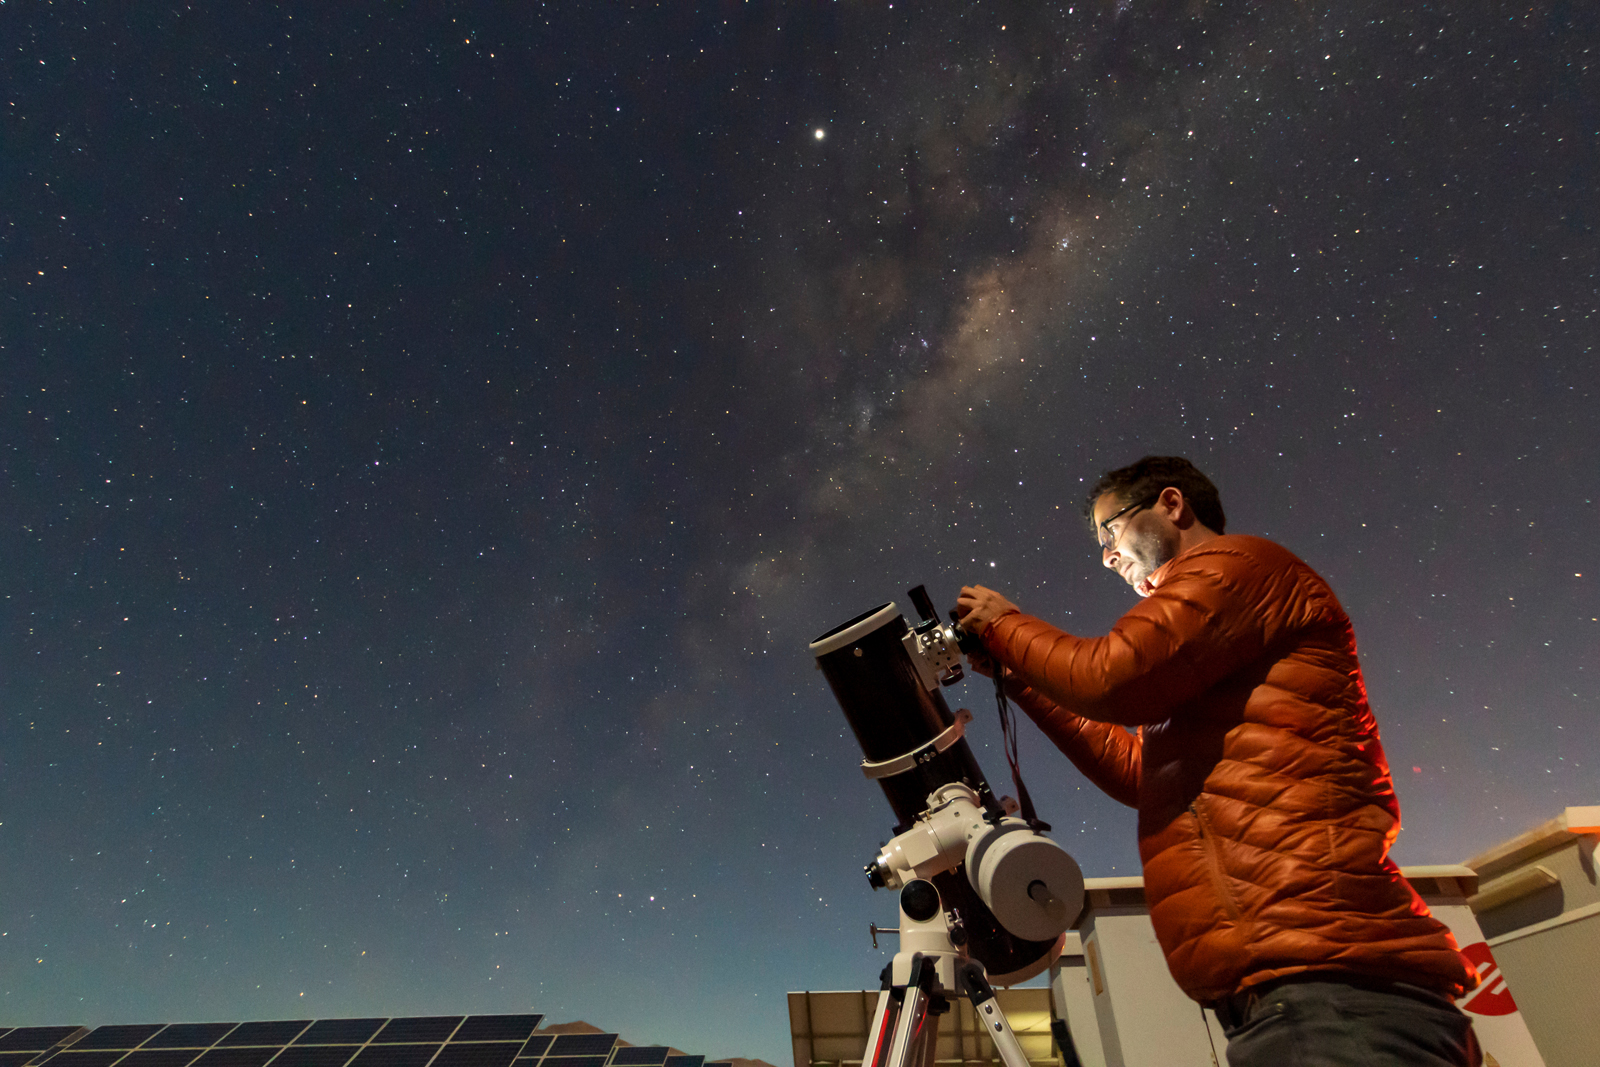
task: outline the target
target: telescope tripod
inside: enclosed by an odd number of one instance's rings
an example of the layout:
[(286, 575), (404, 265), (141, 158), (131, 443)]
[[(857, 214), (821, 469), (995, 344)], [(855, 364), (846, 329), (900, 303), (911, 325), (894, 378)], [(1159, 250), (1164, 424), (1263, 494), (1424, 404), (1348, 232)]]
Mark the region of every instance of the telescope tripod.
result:
[[(863, 1059), (863, 1067), (934, 1067), (938, 1035), (938, 1017), (949, 1010), (949, 998), (964, 995), (971, 1001), (980, 1026), (988, 1034), (1006, 1067), (1028, 1067), (1028, 1061), (997, 1000), (982, 963), (952, 951), (900, 952), (887, 969)], [(905, 981), (895, 980), (904, 967)]]

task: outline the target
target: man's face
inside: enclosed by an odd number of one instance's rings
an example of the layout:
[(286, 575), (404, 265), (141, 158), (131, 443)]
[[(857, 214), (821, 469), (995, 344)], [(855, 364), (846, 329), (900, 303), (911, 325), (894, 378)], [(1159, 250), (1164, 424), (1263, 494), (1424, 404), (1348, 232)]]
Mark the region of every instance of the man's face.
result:
[(1149, 596), (1153, 590), (1148, 583), (1149, 576), (1178, 553), (1179, 531), (1163, 511), (1159, 499), (1143, 504), (1118, 498), (1112, 494), (1105, 494), (1096, 501), (1093, 513), (1101, 541), (1102, 561), (1105, 566), (1115, 571), (1142, 596)]

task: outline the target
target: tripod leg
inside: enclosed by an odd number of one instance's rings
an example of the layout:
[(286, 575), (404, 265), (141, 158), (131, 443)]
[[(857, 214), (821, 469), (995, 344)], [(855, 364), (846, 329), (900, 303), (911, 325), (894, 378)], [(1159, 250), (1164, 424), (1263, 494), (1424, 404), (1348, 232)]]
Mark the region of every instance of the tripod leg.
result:
[(974, 960), (968, 960), (960, 966), (960, 979), (972, 1004), (979, 1023), (989, 1035), (1002, 1062), (1009, 1067), (1028, 1067), (1028, 1061), (1006, 1017), (1000, 1009), (993, 989), (988, 982), (983, 966)]
[(896, 1003), (885, 979), (886, 985), (881, 991), (869, 1034), (868, 1043), (863, 1055), (863, 1067), (884, 1067), (887, 1057), (891, 1036), (896, 1020)]
[(922, 1067), (912, 1063), (911, 1056), (927, 1024), (928, 988), (936, 977), (936, 967), (928, 960), (919, 955), (914, 958), (909, 980), (904, 988), (904, 994), (886, 1067)]
[(1066, 1067), (1082, 1067), (1082, 1063), (1077, 1053), (1075, 1046), (1067, 1021), (1059, 1018), (1052, 1023), (1052, 1035)]
[(937, 1055), (939, 1031), (939, 1017), (930, 1015), (923, 1029), (918, 1049), (914, 1056), (915, 1067), (935, 1067)]

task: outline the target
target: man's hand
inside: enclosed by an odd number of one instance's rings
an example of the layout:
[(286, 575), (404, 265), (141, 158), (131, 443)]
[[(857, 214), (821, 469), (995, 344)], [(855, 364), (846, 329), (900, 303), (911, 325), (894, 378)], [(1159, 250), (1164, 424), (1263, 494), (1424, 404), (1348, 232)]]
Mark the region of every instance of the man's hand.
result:
[(963, 629), (976, 636), (981, 636), (990, 624), (1002, 616), (1021, 611), (1018, 607), (996, 591), (980, 586), (964, 586), (961, 590), (955, 605), (959, 623)]
[[(981, 635), (990, 623), (1004, 615), (1020, 611), (1017, 607), (999, 593), (982, 586), (968, 586), (961, 589), (956, 606), (959, 625), (972, 635)], [(994, 677), (994, 665), (990, 656), (984, 651), (968, 653), (968, 663), (972, 670), (986, 677)]]

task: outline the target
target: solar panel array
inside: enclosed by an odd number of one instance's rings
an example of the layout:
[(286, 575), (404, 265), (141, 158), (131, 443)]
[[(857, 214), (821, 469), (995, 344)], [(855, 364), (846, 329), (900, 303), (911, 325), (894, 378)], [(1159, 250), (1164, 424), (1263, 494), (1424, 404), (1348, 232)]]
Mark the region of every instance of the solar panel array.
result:
[(0, 1067), (211, 1067), (727, 1067), (726, 1063), (705, 1064), (703, 1056), (672, 1055), (668, 1047), (619, 1045), (617, 1034), (536, 1034), (542, 1015), (521, 1014), (204, 1023), (105, 1025), (92, 1030), (79, 1026), (0, 1028)]

